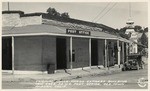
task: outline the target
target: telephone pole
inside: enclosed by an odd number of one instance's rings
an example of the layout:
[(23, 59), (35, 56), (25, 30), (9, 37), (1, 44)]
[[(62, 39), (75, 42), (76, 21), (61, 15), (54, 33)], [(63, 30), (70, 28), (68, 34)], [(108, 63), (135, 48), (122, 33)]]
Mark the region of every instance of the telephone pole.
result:
[(9, 2), (7, 3), (8, 5), (8, 11), (10, 11), (9, 6)]

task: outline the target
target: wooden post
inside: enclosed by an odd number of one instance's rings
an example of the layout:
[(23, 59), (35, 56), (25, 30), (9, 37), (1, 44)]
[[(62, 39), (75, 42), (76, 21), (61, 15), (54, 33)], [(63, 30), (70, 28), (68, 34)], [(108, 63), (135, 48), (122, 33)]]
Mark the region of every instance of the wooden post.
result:
[(70, 66), (71, 72), (73, 67), (72, 64), (72, 37), (70, 37)]
[(91, 37), (89, 40), (89, 65), (91, 69)]
[(122, 42), (122, 55), (123, 65), (125, 60), (124, 55), (125, 57), (124, 50), (124, 42)]
[(110, 60), (110, 54), (111, 56), (109, 47), (111, 46), (111, 42), (110, 42), (108, 43), (107, 44), (107, 66), (109, 71), (110, 62), (109, 64)]
[(105, 68), (107, 68), (107, 40), (105, 38)]
[(118, 52), (118, 65), (120, 68), (120, 51), (119, 40), (117, 40), (117, 44)]
[(12, 74), (14, 74), (14, 37), (12, 35)]
[(126, 61), (128, 61), (128, 57), (129, 49), (128, 43), (126, 43)]

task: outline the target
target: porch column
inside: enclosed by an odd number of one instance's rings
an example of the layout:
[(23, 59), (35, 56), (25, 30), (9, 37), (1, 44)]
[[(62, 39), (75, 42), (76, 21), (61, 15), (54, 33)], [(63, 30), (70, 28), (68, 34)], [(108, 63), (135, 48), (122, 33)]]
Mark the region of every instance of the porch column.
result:
[(70, 68), (72, 72), (72, 37), (70, 37)]
[(120, 68), (120, 51), (119, 40), (117, 40), (117, 44), (118, 54), (118, 65)]
[(105, 68), (107, 68), (107, 40), (105, 38)]
[(89, 65), (91, 69), (91, 37), (89, 40)]
[(128, 43), (126, 43), (126, 61), (128, 61), (128, 57), (129, 49)]
[(123, 65), (124, 63), (124, 58), (125, 60), (124, 55), (125, 55), (124, 52), (124, 42), (122, 42), (122, 55)]
[(12, 74), (14, 74), (14, 36), (12, 36)]

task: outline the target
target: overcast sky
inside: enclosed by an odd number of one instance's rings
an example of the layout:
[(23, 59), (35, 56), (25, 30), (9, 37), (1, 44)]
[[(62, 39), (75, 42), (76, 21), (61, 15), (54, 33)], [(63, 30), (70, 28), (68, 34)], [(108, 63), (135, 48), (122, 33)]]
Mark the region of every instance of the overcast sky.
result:
[[(104, 12), (99, 15), (99, 18), (97, 18), (94, 20), (98, 22), (96, 23), (101, 23), (105, 25), (109, 26), (113, 28), (121, 28), (125, 26), (126, 26), (126, 21), (128, 20), (129, 16), (129, 3), (125, 2), (119, 3), (121, 2), (115, 3), (116, 2), (111, 3), (105, 2), (91, 3), (78, 3), (80, 2), (72, 3), (51, 3), (46, 2), (42, 3), (40, 2), (34, 3), (29, 2), (27, 3), (20, 2), (14, 3), (16, 2), (10, 2), (10, 10), (20, 10), (25, 12), (26, 13), (42, 12), (46, 12), (46, 11), (48, 8), (49, 7), (55, 8), (58, 12), (62, 13), (63, 12), (68, 12), (71, 18), (73, 18), (88, 21), (93, 21), (94, 18), (107, 6), (108, 6), (104, 11)], [(139, 25), (143, 27), (147, 27), (148, 25), (148, 3), (136, 2), (135, 3), (131, 3), (131, 13), (132, 19), (135, 23), (135, 25)], [(2, 3), (2, 10), (8, 10), (6, 1), (5, 3)]]

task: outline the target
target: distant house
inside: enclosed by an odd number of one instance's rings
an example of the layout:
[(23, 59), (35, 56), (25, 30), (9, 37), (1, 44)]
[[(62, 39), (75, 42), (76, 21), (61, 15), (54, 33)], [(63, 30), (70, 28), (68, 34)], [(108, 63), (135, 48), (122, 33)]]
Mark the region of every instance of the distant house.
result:
[(125, 34), (129, 34), (130, 32), (131, 35), (130, 40), (131, 40), (134, 42), (130, 44), (130, 50), (129, 48), (130, 51), (128, 52), (133, 53), (138, 53), (138, 46), (137, 41), (138, 43), (138, 36), (137, 38), (138, 34), (139, 33), (135, 32), (134, 27), (134, 21), (130, 20), (129, 20), (125, 23), (127, 24), (126, 29), (126, 30)]
[[(140, 43), (139, 40), (143, 34), (143, 33), (136, 32), (134, 28), (134, 22), (130, 20), (126, 22), (128, 23), (125, 24), (127, 24), (126, 28), (126, 32), (124, 33), (128, 34), (131, 33), (130, 41), (131, 39), (132, 43), (130, 43), (129, 47), (130, 45), (130, 49), (129, 53), (139, 53), (138, 48), (140, 46), (144, 48), (146, 48), (146, 46)], [(149, 33), (145, 33), (147, 37), (148, 34)]]

